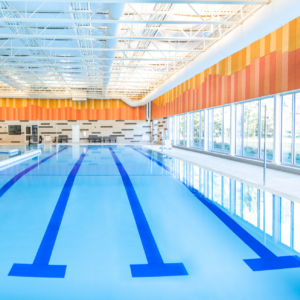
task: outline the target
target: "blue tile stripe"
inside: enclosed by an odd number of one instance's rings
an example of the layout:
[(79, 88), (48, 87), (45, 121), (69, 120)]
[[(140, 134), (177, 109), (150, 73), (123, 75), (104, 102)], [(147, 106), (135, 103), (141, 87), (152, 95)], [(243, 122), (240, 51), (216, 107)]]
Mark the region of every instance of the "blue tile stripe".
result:
[(13, 265), (8, 275), (10, 276), (29, 277), (65, 278), (66, 266), (64, 265), (49, 265), (50, 260), (52, 253), (65, 211), (70, 195), (76, 176), (88, 150), (83, 152), (68, 176), (60, 195), (53, 213), (50, 220), (43, 238), (33, 262), (33, 264), (19, 264), (17, 263)]
[[(213, 213), (236, 235), (249, 247), (261, 258), (255, 259), (244, 259), (245, 263), (254, 271), (260, 271), (281, 269), (290, 268), (300, 268), (300, 258), (297, 256), (284, 256), (278, 257), (266, 247), (262, 244), (249, 233), (241, 226), (228, 215), (225, 212), (188, 183), (181, 182), (210, 210)], [(132, 149), (144, 156), (172, 174), (173, 174), (178, 178), (180, 178), (178, 174), (162, 163), (152, 157), (137, 149), (132, 147)]]
[(16, 175), (3, 186), (2, 187), (0, 190), (0, 197), (2, 197), (16, 182), (29, 172), (37, 167), (51, 158), (61, 152), (67, 149), (67, 147), (66, 147), (62, 149), (45, 158), (29, 167), (24, 170), (18, 174)]
[(132, 183), (125, 169), (117, 156), (111, 147), (109, 149), (117, 167), (122, 179), (132, 211), (138, 231), (143, 247), (148, 263), (148, 264), (135, 265), (131, 265), (131, 272), (133, 277), (148, 277), (169, 276), (173, 276), (188, 275), (187, 271), (182, 263), (174, 263), (166, 264), (164, 263), (158, 248), (143, 210), (136, 193)]

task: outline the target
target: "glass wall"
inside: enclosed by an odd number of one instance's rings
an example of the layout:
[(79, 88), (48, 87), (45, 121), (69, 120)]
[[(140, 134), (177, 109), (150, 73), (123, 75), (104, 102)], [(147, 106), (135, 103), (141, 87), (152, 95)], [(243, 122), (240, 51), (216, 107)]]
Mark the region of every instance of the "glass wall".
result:
[(199, 111), (201, 112), (196, 112), (192, 114), (192, 122), (193, 128), (192, 126), (193, 137), (193, 141), (192, 146), (197, 148), (204, 149), (204, 136), (205, 132), (204, 128), (205, 124), (205, 119), (204, 121), (205, 116), (204, 111)]
[[(204, 149), (204, 145), (207, 145), (207, 151), (216, 151), (226, 153), (230, 153), (232, 146), (236, 156), (243, 156), (256, 159), (263, 159), (265, 154), (264, 143), (266, 137), (266, 155), (268, 161), (273, 161), (275, 140), (275, 117), (274, 119), (275, 106), (274, 97), (269, 97), (250, 101), (235, 103), (235, 114), (231, 117), (231, 106), (218, 107), (174, 116), (168, 118), (168, 129), (169, 137), (173, 143), (180, 146)], [(282, 163), (287, 164), (300, 165), (300, 92), (283, 95), (277, 102), (278, 108), (281, 112), (281, 119), (277, 121), (279, 123), (277, 137), (280, 141), (275, 144), (281, 144), (277, 158), (280, 159), (280, 154)], [(235, 143), (231, 143), (231, 124), (235, 124)], [(157, 140), (157, 120), (153, 120), (154, 139)], [(265, 123), (265, 106), (267, 114)]]
[(255, 158), (258, 158), (258, 150), (259, 145), (258, 136), (259, 111), (259, 105), (258, 101), (253, 101), (244, 104), (244, 151), (243, 155)]
[(168, 120), (168, 130), (169, 138), (171, 141), (173, 145), (174, 143), (174, 121), (175, 117), (171, 116), (173, 117), (169, 117)]
[(223, 133), (223, 108), (217, 108), (213, 110), (213, 123), (214, 129), (212, 133), (213, 135), (213, 150), (216, 151), (222, 151), (223, 147), (223, 143), (222, 139)]
[(210, 143), (209, 146), (209, 150), (228, 153), (230, 152), (230, 106), (221, 107), (209, 110), (209, 139)]
[(187, 114), (181, 114), (183, 115), (179, 115), (177, 119), (178, 127), (179, 131), (179, 135), (177, 145), (184, 146), (188, 145), (187, 144)]
[(287, 94), (282, 97), (282, 161), (283, 163), (300, 165), (300, 93), (296, 93), (294, 94)]
[(265, 99), (238, 104), (236, 106), (236, 155), (244, 156), (253, 158), (262, 159), (264, 158), (264, 148), (265, 128), (264, 124), (265, 116), (265, 106), (267, 106), (267, 130), (266, 134), (267, 142), (267, 160), (273, 160), (273, 149), (274, 141), (273, 143), (274, 127), (274, 97)]
[(193, 143), (194, 147), (199, 147), (200, 145), (200, 112), (197, 112), (193, 114)]

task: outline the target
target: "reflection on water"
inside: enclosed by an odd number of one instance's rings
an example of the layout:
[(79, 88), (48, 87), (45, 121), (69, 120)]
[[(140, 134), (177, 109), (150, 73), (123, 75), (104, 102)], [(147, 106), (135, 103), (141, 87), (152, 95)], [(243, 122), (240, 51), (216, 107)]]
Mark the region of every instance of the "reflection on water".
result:
[(266, 245), (275, 243), (285, 251), (292, 251), (300, 252), (300, 204), (272, 194), (215, 173), (210, 171), (174, 158), (168, 159), (163, 155), (159, 153), (146, 150), (147, 153), (157, 160), (162, 162), (172, 170), (173, 176), (181, 181), (185, 184), (194, 188), (221, 208), (243, 227), (259, 240)]
[[(11, 155), (2, 153), (0, 153), (0, 161), (3, 161), (20, 155), (25, 153), (26, 152), (33, 150), (39, 149), (43, 151), (43, 147), (39, 148), (38, 147), (37, 145), (0, 145), (0, 150), (10, 150), (17, 149), (19, 152)], [(52, 147), (53, 149), (53, 146)]]

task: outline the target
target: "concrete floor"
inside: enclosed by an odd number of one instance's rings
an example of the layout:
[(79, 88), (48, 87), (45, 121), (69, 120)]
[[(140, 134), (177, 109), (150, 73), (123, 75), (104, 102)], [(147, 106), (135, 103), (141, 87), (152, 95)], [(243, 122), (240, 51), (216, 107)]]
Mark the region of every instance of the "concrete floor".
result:
[[(252, 165), (246, 163), (238, 162), (226, 159), (180, 149), (174, 148), (171, 150), (164, 150), (164, 153), (168, 155), (185, 161), (191, 163), (219, 174), (269, 192), (284, 198), (295, 201), (300, 203), (300, 175), (290, 173), (271, 169), (267, 169), (266, 174), (266, 185), (263, 185), (263, 167)], [(161, 145), (143, 145), (148, 148), (160, 152)]]

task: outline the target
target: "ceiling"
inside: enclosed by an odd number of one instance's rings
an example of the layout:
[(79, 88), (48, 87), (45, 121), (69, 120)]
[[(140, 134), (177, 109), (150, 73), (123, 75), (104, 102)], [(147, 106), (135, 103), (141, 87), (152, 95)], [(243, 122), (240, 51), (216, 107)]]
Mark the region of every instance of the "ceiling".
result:
[(133, 100), (140, 100), (193, 60), (204, 51), (209, 51), (209, 47), (221, 39), (245, 20), (253, 16), (258, 9), (271, 1), (232, 0), (220, 1), (213, 0), (174, 1), (170, 3), (124, 3), (102, 3), (98, 1), (91, 2), (62, 0), (58, 2), (47, 1), (43, 2), (33, 1), (0, 1), (0, 93), (13, 97), (65, 98), (70, 97), (83, 100), (87, 98), (100, 99), (107, 99), (127, 97)]

